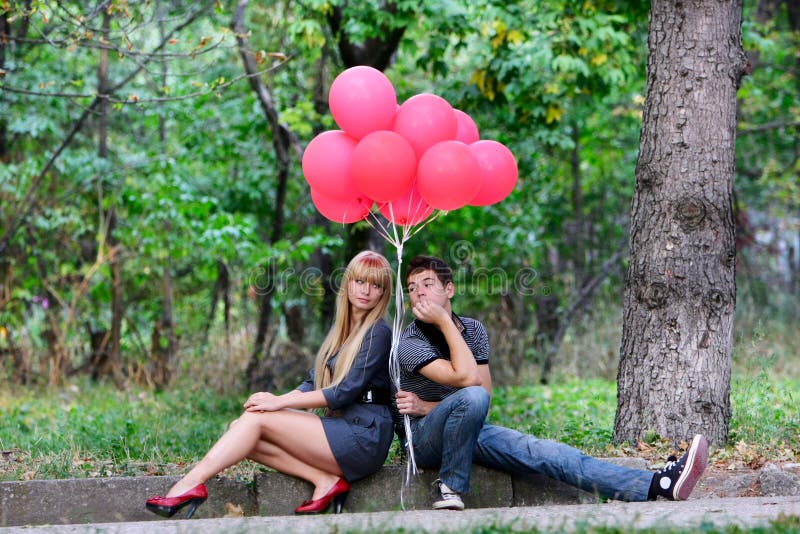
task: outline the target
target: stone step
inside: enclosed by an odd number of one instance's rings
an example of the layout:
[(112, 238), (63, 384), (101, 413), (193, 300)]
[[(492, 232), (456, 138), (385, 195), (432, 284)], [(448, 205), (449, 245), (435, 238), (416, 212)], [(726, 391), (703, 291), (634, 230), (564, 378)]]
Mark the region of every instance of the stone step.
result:
[[(103, 523), (149, 521), (162, 519), (145, 509), (144, 503), (148, 496), (163, 494), (180, 477), (162, 476), (48, 480), (0, 483), (0, 527), (30, 525)], [(310, 496), (313, 487), (306, 482), (277, 472), (265, 472), (257, 475), (250, 484), (222, 477), (214, 478), (207, 483), (210, 498), (194, 513), (197, 518), (292, 515), (295, 507)], [(472, 471), (472, 491), (463, 498), (468, 509), (485, 508), (588, 503), (597, 501), (594, 495), (540, 475), (511, 475), (475, 465)], [(375, 474), (354, 484), (345, 504), (345, 510), (352, 512), (370, 512), (400, 510), (429, 510), (432, 496), (432, 485), (438, 472), (429, 470), (412, 477), (410, 485), (405, 486), (405, 466), (385, 466)], [(606, 460), (635, 468), (645, 469), (645, 460), (638, 458), (614, 458)]]

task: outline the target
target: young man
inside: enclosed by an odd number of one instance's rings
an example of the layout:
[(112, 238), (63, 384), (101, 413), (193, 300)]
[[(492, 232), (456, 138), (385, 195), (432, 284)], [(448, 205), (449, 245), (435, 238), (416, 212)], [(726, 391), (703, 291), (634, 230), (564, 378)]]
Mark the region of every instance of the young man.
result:
[(442, 259), (418, 255), (409, 264), (405, 279), (412, 312), (416, 319), (402, 333), (398, 349), (401, 390), (396, 393), (396, 403), (399, 413), (409, 415), (415, 459), (422, 467), (439, 467), (438, 492), (433, 509), (464, 510), (461, 494), (469, 490), (472, 462), (511, 473), (539, 473), (608, 498), (631, 501), (655, 500), (659, 495), (672, 500), (684, 500), (689, 496), (707, 465), (708, 447), (706, 439), (701, 435), (695, 436), (688, 451), (680, 460), (670, 457), (666, 467), (658, 472), (626, 468), (590, 457), (569, 446), (486, 423), (491, 393), (488, 336), (480, 321), (454, 314), (450, 304), (455, 292), (452, 270)]

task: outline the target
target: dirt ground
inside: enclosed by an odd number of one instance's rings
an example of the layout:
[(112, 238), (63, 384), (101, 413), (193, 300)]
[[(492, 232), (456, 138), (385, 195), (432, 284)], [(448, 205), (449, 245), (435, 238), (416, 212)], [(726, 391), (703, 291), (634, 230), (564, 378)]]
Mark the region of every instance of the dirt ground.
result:
[[(755, 468), (739, 465), (735, 463), (721, 463), (710, 464), (695, 489), (691, 498), (754, 497), (763, 496), (759, 475), (763, 467)], [(787, 472), (800, 476), (800, 464), (785, 462), (776, 462), (775, 464)]]

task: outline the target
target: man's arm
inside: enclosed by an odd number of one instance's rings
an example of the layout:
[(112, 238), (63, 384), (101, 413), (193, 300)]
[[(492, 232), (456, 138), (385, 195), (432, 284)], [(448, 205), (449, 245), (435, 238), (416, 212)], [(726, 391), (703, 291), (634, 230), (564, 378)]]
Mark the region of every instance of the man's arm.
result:
[(402, 414), (416, 417), (425, 416), (437, 406), (440, 402), (432, 401), (423, 401), (414, 393), (402, 390), (398, 390), (396, 396), (396, 403), (398, 411)]
[(492, 394), (492, 382), (490, 370), (488, 363), (483, 365), (478, 365), (478, 372), (481, 378), (481, 384), (487, 391), (491, 398)]
[[(439, 402), (431, 401), (423, 401), (414, 393), (402, 390), (399, 390), (396, 395), (396, 400), (398, 411), (402, 414), (419, 417), (420, 416), (425, 416), (439, 404)], [(491, 397), (492, 393), (492, 383), (490, 371), (488, 364), (478, 366), (478, 372), (482, 380), (482, 385), (488, 392)]]
[(476, 385), (482, 385), (482, 377), (478, 370), (478, 366), (472, 352), (463, 338), (460, 332), (452, 320), (452, 316), (442, 307), (426, 301), (421, 301), (411, 309), (417, 319), (425, 322), (434, 324), (442, 331), (450, 351), (450, 361), (441, 358), (434, 360), (418, 370), (420, 374), (437, 383), (453, 387), (464, 387)]

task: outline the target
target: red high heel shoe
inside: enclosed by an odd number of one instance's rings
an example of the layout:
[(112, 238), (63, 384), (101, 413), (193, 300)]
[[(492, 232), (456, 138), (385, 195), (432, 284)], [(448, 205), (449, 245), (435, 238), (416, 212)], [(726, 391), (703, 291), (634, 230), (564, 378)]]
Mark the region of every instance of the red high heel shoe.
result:
[(316, 514), (325, 513), (333, 501), (334, 507), (334, 513), (338, 514), (341, 513), (343, 505), (350, 489), (349, 483), (345, 480), (340, 478), (332, 488), (322, 497), (318, 499), (305, 501), (295, 509), (295, 514)]
[(208, 495), (205, 484), (200, 484), (184, 493), (175, 497), (154, 496), (146, 501), (146, 508), (151, 511), (163, 517), (171, 517), (185, 506), (189, 506), (187, 512), (186, 519), (191, 518), (197, 507), (207, 499)]

